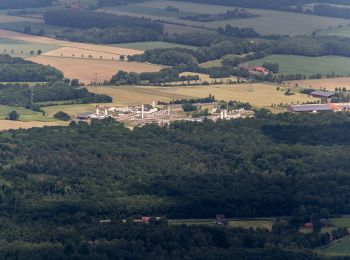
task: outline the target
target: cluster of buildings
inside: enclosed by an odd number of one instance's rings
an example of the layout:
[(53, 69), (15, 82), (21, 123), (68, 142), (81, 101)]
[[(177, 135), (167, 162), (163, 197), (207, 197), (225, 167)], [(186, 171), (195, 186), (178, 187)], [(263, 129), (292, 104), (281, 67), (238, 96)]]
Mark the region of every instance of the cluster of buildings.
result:
[(253, 117), (255, 112), (242, 109), (231, 110), (225, 109), (221, 109), (217, 103), (205, 104), (193, 104), (199, 108), (203, 106), (212, 108), (209, 111), (209, 115), (207, 116), (192, 117), (192, 114), (184, 112), (181, 104), (157, 105), (154, 101), (152, 105), (148, 104), (136, 106), (117, 107), (113, 106), (109, 107), (105, 106), (104, 107), (96, 106), (96, 111), (93, 113), (88, 112), (77, 115), (77, 120), (88, 121), (92, 119), (103, 119), (111, 117), (118, 121), (125, 123), (128, 126), (141, 126), (147, 124), (154, 123), (160, 125), (165, 125), (175, 121), (180, 121), (202, 122), (206, 118), (215, 121), (219, 119), (226, 120), (249, 117)]
[(270, 72), (267, 68), (260, 66), (250, 66), (245, 64), (241, 64), (237, 67), (248, 72), (253, 75), (261, 76), (265, 76), (269, 74), (270, 74)]
[(343, 111), (350, 111), (350, 103), (331, 103), (332, 96), (333, 98), (336, 93), (335, 92), (325, 91), (317, 90), (319, 91), (314, 91), (309, 94), (310, 96), (321, 99), (321, 103), (315, 104), (290, 105), (289, 110), (289, 111), (294, 113), (307, 112), (315, 113), (319, 112), (328, 111), (332, 111), (336, 112)]

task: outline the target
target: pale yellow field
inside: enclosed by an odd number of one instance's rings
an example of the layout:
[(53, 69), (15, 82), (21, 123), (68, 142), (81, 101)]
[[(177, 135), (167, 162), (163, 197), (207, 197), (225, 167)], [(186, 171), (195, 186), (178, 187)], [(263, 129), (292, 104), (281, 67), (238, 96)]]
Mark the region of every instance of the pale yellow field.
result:
[(323, 79), (307, 80), (293, 81), (285, 82), (286, 85), (295, 86), (296, 86), (297, 83), (300, 87), (318, 89), (325, 89), (330, 91), (334, 91), (336, 87), (337, 88), (341, 88), (346, 87), (344, 88), (350, 89), (350, 77), (343, 77), (341, 78), (327, 78)]
[[(34, 18), (28, 17), (21, 17), (17, 16), (3, 15), (4, 14), (0, 15), (0, 23), (4, 23), (21, 22), (28, 22), (39, 23), (43, 23), (45, 22), (41, 19)], [(1, 35), (2, 35), (1, 31), (0, 34)]]
[(64, 47), (57, 49), (43, 53), (42, 56), (66, 57), (75, 58), (95, 59), (104, 60), (120, 60), (120, 55), (116, 53), (103, 52), (99, 51), (89, 50), (77, 48), (69, 47)]
[(54, 67), (60, 70), (64, 73), (65, 77), (73, 79), (76, 78), (82, 82), (86, 84), (97, 81), (98, 82), (102, 82), (105, 80), (110, 80), (119, 70), (123, 70), (129, 72), (157, 72), (163, 68), (160, 66), (145, 63), (129, 62), (126, 61), (122, 62), (120, 61), (104, 60), (84, 59), (74, 58), (54, 57), (46, 56), (37, 56), (28, 58), (30, 60), (40, 64), (49, 65)]
[(176, 99), (200, 98), (207, 97), (209, 94), (214, 95), (217, 100), (233, 100), (245, 102), (248, 102), (257, 107), (269, 107), (273, 104), (293, 104), (311, 101), (316, 101), (317, 99), (299, 93), (289, 96), (284, 95), (284, 91), (276, 90), (277, 85), (271, 85), (263, 83), (255, 83), (253, 84), (218, 85), (203, 86), (179, 87), (130, 87), (126, 86), (120, 87), (89, 87), (89, 91), (111, 95), (114, 99), (114, 103), (118, 105), (133, 104), (150, 103), (153, 101), (170, 101)]
[[(32, 56), (27, 59), (38, 63), (55, 67), (63, 72), (67, 78), (76, 78), (85, 84), (89, 84), (92, 82), (102, 82), (109, 79), (120, 70), (123, 70), (129, 72), (156, 72), (162, 69), (162, 66), (160, 66), (144, 63), (129, 62), (125, 61), (124, 62), (118, 61), (121, 55), (127, 56), (129, 55), (142, 54), (142, 51), (117, 47), (92, 44), (88, 44), (65, 41), (58, 40), (50, 38), (30, 35), (3, 30), (0, 30), (1, 37), (35, 43), (47, 44), (51, 45), (60, 46), (60, 48), (46, 52), (39, 56)], [(92, 58), (89, 58), (90, 54)]]
[(0, 120), (0, 131), (4, 130), (15, 129), (19, 129), (21, 128), (26, 129), (35, 127), (54, 126), (61, 125), (65, 125), (68, 123), (62, 122), (41, 122), (37, 121), (33, 122), (12, 121), (8, 120)]
[[(142, 54), (143, 52), (141, 51), (130, 49), (110, 46), (91, 44), (73, 42), (58, 40), (51, 38), (44, 37), (24, 34), (5, 30), (0, 30), (0, 35), (2, 38), (6, 38), (24, 41), (31, 42), (54, 45), (59, 46), (85, 50), (86, 51), (92, 51), (116, 55), (125, 55), (125, 56), (129, 55)], [(60, 56), (60, 54), (56, 56)]]

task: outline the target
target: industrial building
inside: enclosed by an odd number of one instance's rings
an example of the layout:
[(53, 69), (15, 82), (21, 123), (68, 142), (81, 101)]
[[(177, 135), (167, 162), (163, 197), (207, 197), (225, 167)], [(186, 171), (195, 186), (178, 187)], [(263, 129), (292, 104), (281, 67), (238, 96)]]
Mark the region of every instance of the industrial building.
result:
[(330, 103), (326, 104), (310, 104), (298, 105), (294, 105), (290, 106), (289, 111), (295, 113), (306, 112), (310, 112), (314, 113), (326, 111), (336, 111), (334, 112), (343, 111), (350, 111), (350, 103)]

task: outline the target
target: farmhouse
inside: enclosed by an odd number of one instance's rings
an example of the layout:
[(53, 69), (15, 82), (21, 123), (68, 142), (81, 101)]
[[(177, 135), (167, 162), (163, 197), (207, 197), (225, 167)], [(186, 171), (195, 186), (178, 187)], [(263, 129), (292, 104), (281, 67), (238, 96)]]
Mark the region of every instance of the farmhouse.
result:
[(246, 71), (250, 73), (250, 74), (257, 75), (267, 75), (271, 72), (269, 70), (264, 67), (260, 66), (251, 67), (251, 66), (244, 64), (240, 64), (239, 63), (238, 68)]
[(264, 67), (258, 66), (254, 67), (250, 70), (250, 73), (255, 74), (265, 75), (269, 74), (269, 70)]

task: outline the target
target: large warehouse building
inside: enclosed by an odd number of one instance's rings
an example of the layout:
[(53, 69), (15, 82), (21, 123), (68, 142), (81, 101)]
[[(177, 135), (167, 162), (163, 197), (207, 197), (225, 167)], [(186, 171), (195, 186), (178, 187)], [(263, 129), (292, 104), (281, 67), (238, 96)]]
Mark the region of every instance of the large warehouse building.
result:
[(290, 111), (295, 113), (304, 112), (313, 112), (313, 113), (325, 111), (350, 111), (350, 103), (329, 103), (327, 104), (310, 104), (298, 105), (294, 105), (290, 106)]

